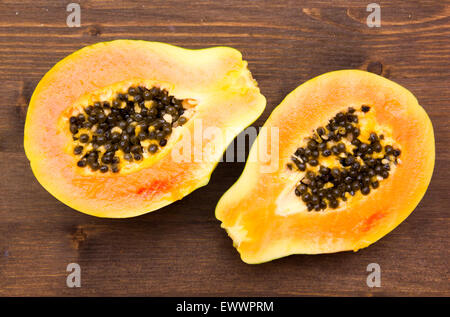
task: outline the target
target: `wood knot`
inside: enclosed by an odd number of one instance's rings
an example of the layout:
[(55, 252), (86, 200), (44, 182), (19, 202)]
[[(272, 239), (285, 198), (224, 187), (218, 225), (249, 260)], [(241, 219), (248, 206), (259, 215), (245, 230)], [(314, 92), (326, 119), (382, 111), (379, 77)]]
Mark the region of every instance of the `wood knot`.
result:
[(383, 71), (383, 67), (382, 63), (378, 61), (373, 61), (375, 62), (370, 62), (367, 66), (367, 71), (370, 72), (374, 73), (378, 75), (382, 75)]
[(26, 98), (22, 95), (19, 95), (17, 101), (17, 105), (16, 112), (19, 119), (22, 123), (25, 122), (27, 111), (28, 106), (28, 102)]
[(97, 25), (93, 25), (88, 27), (86, 33), (91, 36), (96, 36), (94, 37), (100, 36), (102, 32), (100, 26)]
[(79, 249), (86, 240), (87, 239), (87, 235), (84, 231), (82, 227), (78, 226), (72, 234), (72, 242), (75, 249)]
[(16, 102), (16, 112), (21, 122), (25, 122), (27, 111), (28, 105), (30, 101), (34, 86), (34, 83), (28, 82), (22, 82), (20, 86)]
[(382, 62), (378, 61), (368, 61), (361, 66), (361, 68), (366, 70), (369, 72), (382, 76), (386, 78), (389, 78), (391, 74), (390, 68), (385, 66)]

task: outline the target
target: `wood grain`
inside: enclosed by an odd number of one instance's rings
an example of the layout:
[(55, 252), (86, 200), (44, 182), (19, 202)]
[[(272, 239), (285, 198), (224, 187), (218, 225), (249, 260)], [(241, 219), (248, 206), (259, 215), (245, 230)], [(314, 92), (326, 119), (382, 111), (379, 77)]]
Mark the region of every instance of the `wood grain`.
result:
[[(80, 29), (66, 27), (66, 6), (70, 1), (25, 1), (1, 0), (0, 5), (0, 169), (0, 295), (65, 295), (69, 296), (118, 295), (170, 296), (218, 295), (223, 296), (266, 295), (399, 295), (450, 296), (449, 278), (450, 134), (449, 114), (450, 89), (450, 7), (447, 1), (381, 1), (382, 28), (368, 28), (365, 23), (367, 1), (233, 1), (186, 1), (163, 0), (141, 1), (80, 1), (82, 13)], [(28, 101), (40, 78), (60, 59), (85, 45), (120, 38), (154, 40), (192, 48), (227, 45), (240, 49), (268, 102), (267, 110), (253, 125), (261, 126), (273, 109), (287, 93), (309, 78), (332, 70), (352, 68), (367, 69), (394, 80), (412, 91), (431, 117), (435, 131), (437, 155), (434, 175), (427, 193), (413, 214), (393, 232), (372, 246), (359, 252), (312, 256), (292, 256), (261, 265), (248, 265), (241, 262), (229, 239), (214, 216), (214, 208), (219, 198), (242, 172), (243, 163), (220, 163), (213, 174), (210, 183), (184, 199), (159, 211), (132, 219), (118, 220), (99, 219), (76, 212), (56, 200), (41, 187), (33, 176), (23, 150), (23, 130)], [(68, 289), (65, 284), (67, 263), (78, 262), (82, 269), (82, 288)], [(380, 263), (382, 270), (382, 288), (371, 289), (366, 286), (366, 266), (372, 262)]]

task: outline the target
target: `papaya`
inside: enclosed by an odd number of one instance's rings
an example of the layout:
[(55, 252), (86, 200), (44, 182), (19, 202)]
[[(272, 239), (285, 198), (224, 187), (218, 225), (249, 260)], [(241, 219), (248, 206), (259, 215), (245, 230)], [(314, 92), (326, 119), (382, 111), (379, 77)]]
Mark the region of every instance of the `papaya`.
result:
[[(401, 86), (387, 79), (374, 74), (358, 70), (342, 70), (324, 74), (308, 81), (296, 88), (274, 110), (266, 122), (252, 147), (243, 172), (239, 179), (220, 199), (216, 208), (216, 217), (231, 238), (243, 261), (252, 264), (265, 262), (293, 254), (317, 254), (356, 250), (367, 247), (387, 234), (407, 218), (422, 198), (430, 182), (434, 166), (435, 148), (433, 129), (430, 119), (413, 94)], [(261, 156), (261, 148), (265, 148), (268, 155)]]
[[(35, 177), (46, 190), (60, 201), (76, 210), (95, 216), (117, 218), (137, 216), (158, 209), (184, 197), (196, 189), (207, 184), (211, 174), (227, 146), (239, 132), (252, 123), (264, 110), (266, 102), (239, 51), (228, 47), (216, 47), (194, 50), (186, 49), (162, 43), (130, 40), (118, 40), (99, 43), (83, 48), (60, 61), (41, 79), (33, 94), (28, 107), (24, 131), (24, 149)], [(227, 130), (227, 134), (211, 133), (217, 131)]]

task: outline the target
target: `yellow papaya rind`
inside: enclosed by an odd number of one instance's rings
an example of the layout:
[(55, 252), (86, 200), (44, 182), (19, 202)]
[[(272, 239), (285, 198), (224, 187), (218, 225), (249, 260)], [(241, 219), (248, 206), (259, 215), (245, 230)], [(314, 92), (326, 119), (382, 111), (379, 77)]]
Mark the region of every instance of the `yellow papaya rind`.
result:
[[(76, 210), (99, 217), (121, 218), (136, 216), (158, 209), (180, 199), (198, 188), (207, 184), (211, 174), (227, 146), (238, 133), (253, 122), (263, 112), (266, 103), (250, 73), (240, 51), (227, 47), (217, 47), (195, 50), (186, 49), (162, 43), (130, 40), (117, 40), (87, 46), (61, 60), (41, 79), (32, 96), (27, 113), (24, 137), (24, 148), (34, 174), (43, 187), (60, 201)], [(215, 155), (206, 162), (173, 162), (170, 151), (165, 150), (166, 155), (139, 172), (126, 175), (92, 175), (87, 177), (78, 171), (73, 156), (64, 151), (68, 141), (66, 134), (58, 130), (58, 121), (64, 110), (71, 106), (82, 96), (114, 84), (131, 79), (138, 78), (170, 84), (177, 99), (193, 98), (198, 101), (195, 118), (201, 120), (204, 129), (211, 127), (237, 127), (235, 134), (229, 133), (221, 141)], [(193, 133), (194, 124), (189, 120), (183, 131)], [(207, 142), (213, 143), (217, 140), (213, 138)]]
[[(243, 261), (247, 263), (261, 263), (293, 254), (310, 254), (331, 253), (351, 250), (356, 251), (377, 241), (398, 226), (415, 208), (422, 198), (430, 182), (434, 166), (435, 154), (435, 146), (433, 129), (430, 119), (413, 94), (403, 87), (378, 75), (358, 70), (342, 70), (323, 74), (306, 82), (290, 93), (272, 113), (263, 128), (279, 127), (279, 137), (279, 168), (271, 173), (260, 173), (262, 164), (257, 161), (257, 145), (264, 141), (258, 137), (251, 149), (244, 171), (240, 178), (221, 198), (216, 208), (216, 217), (232, 239)], [(286, 168), (286, 164), (298, 145), (298, 141), (311, 134), (313, 129), (324, 124), (338, 112), (351, 106), (367, 104), (375, 108), (377, 121), (385, 126), (392, 128), (392, 136), (402, 148), (401, 161), (394, 173), (381, 183), (379, 188), (367, 196), (350, 199), (352, 203), (349, 209), (333, 211), (328, 209), (324, 212), (301, 212), (283, 216), (275, 213), (276, 207), (275, 200), (283, 189), (285, 179), (281, 176)], [(299, 199), (299, 207), (303, 203)]]

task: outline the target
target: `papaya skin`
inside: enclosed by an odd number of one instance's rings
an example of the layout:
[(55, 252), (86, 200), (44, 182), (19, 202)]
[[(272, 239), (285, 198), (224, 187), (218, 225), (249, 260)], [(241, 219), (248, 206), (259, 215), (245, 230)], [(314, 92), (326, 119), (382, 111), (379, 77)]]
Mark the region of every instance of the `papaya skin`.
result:
[[(186, 196), (194, 190), (207, 184), (211, 174), (227, 146), (238, 133), (253, 122), (263, 111), (266, 103), (250, 73), (240, 51), (227, 47), (217, 47), (195, 50), (186, 49), (162, 43), (130, 40), (118, 40), (99, 43), (78, 50), (57, 63), (41, 80), (34, 91), (27, 112), (24, 135), (25, 152), (35, 177), (46, 190), (63, 203), (79, 211), (99, 217), (120, 218), (137, 216), (163, 207)], [(222, 129), (230, 126), (238, 128), (234, 134), (227, 134), (220, 143), (214, 136), (203, 143), (203, 149), (210, 144), (218, 144), (218, 150), (206, 161), (199, 161), (175, 162), (170, 155), (178, 140), (170, 141), (156, 160), (143, 163), (143, 167), (128, 173), (107, 174), (93, 173), (89, 175), (80, 171), (73, 156), (65, 150), (70, 139), (69, 133), (61, 128), (61, 116), (82, 98), (104, 88), (129, 80), (134, 82), (143, 80), (153, 82), (169, 89), (171, 94), (181, 99), (191, 99), (196, 101), (194, 119), (201, 120), (203, 130), (213, 126)], [(187, 134), (193, 135), (194, 120), (190, 120), (180, 129), (179, 138)]]
[[(295, 254), (316, 254), (358, 250), (374, 243), (390, 232), (409, 216), (423, 197), (430, 182), (433, 171), (435, 158), (435, 146), (433, 129), (430, 119), (413, 94), (401, 86), (378, 75), (358, 70), (342, 70), (323, 74), (304, 83), (291, 92), (272, 113), (264, 125), (265, 128), (275, 127), (279, 128), (279, 156), (278, 169), (272, 172), (261, 172), (261, 167), (272, 162), (261, 163), (257, 159), (257, 148), (263, 140), (258, 137), (252, 147), (244, 171), (238, 180), (221, 198), (216, 208), (216, 217), (231, 238), (243, 261), (250, 264), (256, 264)], [(400, 146), (402, 152), (399, 163), (388, 178), (380, 182), (380, 187), (366, 196), (358, 193), (343, 206), (335, 210), (329, 209), (319, 212), (308, 212), (304, 210), (302, 201), (297, 196), (298, 209), (283, 213), (283, 208), (287, 208), (286, 184), (289, 173), (286, 166), (302, 139), (311, 135), (312, 130), (324, 125), (338, 112), (346, 109), (350, 106), (359, 107), (364, 104), (370, 105), (376, 122), (390, 132), (393, 140)]]

